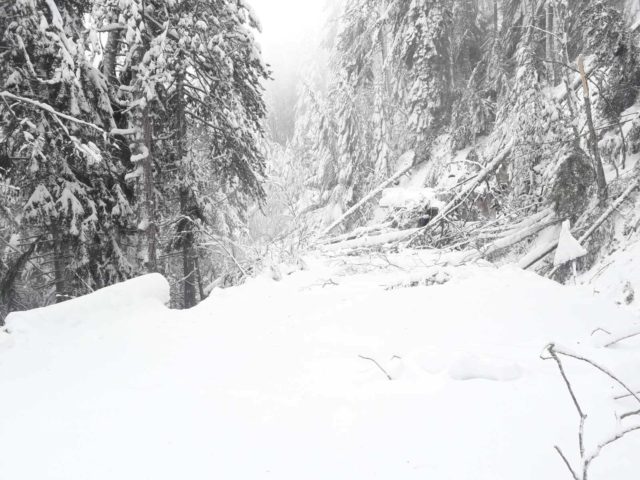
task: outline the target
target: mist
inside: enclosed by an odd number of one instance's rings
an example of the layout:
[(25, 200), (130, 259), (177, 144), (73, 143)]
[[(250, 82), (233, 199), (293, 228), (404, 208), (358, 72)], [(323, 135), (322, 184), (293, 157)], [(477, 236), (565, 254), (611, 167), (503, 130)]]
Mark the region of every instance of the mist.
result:
[(270, 66), (272, 79), (265, 83), (267, 105), (269, 110), (268, 129), (272, 139), (283, 144), (293, 136), (295, 120), (295, 106), (305, 71), (312, 59), (317, 58), (322, 38), (322, 31), (326, 21), (327, 5), (331, 3), (326, 0), (309, 0), (302, 2), (298, 0), (249, 0), (260, 21), (262, 30), (258, 35), (258, 40), (262, 49), (264, 61)]

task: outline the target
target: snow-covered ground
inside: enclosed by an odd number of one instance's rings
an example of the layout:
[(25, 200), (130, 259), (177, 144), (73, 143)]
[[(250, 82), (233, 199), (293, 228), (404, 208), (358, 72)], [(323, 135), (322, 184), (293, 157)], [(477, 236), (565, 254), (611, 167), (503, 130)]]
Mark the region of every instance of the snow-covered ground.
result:
[[(554, 480), (571, 478), (553, 446), (560, 445), (574, 464), (578, 464), (578, 417), (554, 362), (539, 358), (550, 341), (604, 364), (635, 388), (640, 388), (640, 338), (611, 349), (600, 348), (604, 328), (613, 333), (640, 326), (636, 314), (580, 287), (564, 287), (513, 267), (498, 268), (486, 263), (458, 267), (432, 252), (371, 257), (306, 258), (303, 270), (280, 268), (278, 282), (265, 275), (237, 288), (215, 291), (207, 301), (189, 312), (171, 311), (163, 306), (169, 288), (159, 276), (145, 277), (57, 307), (9, 317), (7, 334), (0, 333), (0, 478), (12, 480), (314, 479)], [(635, 408), (632, 400), (615, 401), (612, 397), (625, 392), (596, 371), (566, 358), (565, 367), (589, 416), (586, 426), (586, 451), (638, 419), (619, 420), (615, 414)], [(640, 432), (607, 449), (593, 464), (591, 479), (625, 480), (638, 479), (640, 438)]]

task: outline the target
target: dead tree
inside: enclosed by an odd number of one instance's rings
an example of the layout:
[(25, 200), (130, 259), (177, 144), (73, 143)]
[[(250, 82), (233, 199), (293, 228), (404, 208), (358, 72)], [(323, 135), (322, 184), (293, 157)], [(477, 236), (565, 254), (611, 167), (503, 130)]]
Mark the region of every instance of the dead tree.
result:
[(593, 157), (593, 162), (596, 175), (596, 179), (598, 190), (598, 196), (602, 204), (607, 201), (608, 193), (607, 185), (602, 162), (599, 152), (598, 139), (593, 120), (592, 108), (588, 78), (586, 74), (583, 57), (579, 55), (578, 62), (578, 67), (582, 81), (583, 90), (583, 94), (589, 131), (589, 139), (590, 147)]

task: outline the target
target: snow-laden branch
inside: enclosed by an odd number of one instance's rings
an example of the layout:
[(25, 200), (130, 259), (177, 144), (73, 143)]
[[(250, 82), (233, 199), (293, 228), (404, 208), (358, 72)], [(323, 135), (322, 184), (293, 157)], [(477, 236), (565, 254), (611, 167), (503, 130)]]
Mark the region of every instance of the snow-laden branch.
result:
[(550, 356), (542, 356), (543, 359), (553, 359), (556, 363), (576, 409), (580, 417), (580, 425), (578, 434), (581, 466), (581, 475), (579, 475), (560, 448), (556, 445), (555, 449), (561, 457), (571, 474), (574, 480), (588, 480), (589, 474), (589, 469), (592, 463), (602, 452), (606, 448), (612, 445), (632, 432), (640, 431), (640, 425), (631, 426), (623, 429), (597, 444), (595, 448), (589, 453), (586, 452), (584, 444), (584, 433), (587, 416), (578, 400), (574, 389), (566, 373), (560, 357), (564, 356), (584, 362), (590, 365), (603, 373), (620, 385), (636, 399), (640, 402), (640, 398), (623, 382), (614, 374), (604, 367), (597, 364), (588, 358), (557, 348), (555, 344), (549, 344), (545, 350)]
[(87, 127), (92, 129), (103, 135), (115, 135), (132, 136), (138, 134), (138, 129), (134, 128), (124, 129), (114, 129), (108, 132), (99, 126), (81, 119), (58, 111), (48, 104), (35, 100), (13, 94), (6, 91), (0, 91), (0, 98), (7, 99), (28, 104), (47, 112), (57, 117), (79, 125)]
[(49, 105), (35, 100), (15, 95), (6, 91), (0, 92), (0, 97), (9, 99), (20, 102), (29, 104), (47, 112), (58, 117), (93, 129), (102, 134), (108, 134), (105, 130), (96, 125), (66, 114), (59, 112)]

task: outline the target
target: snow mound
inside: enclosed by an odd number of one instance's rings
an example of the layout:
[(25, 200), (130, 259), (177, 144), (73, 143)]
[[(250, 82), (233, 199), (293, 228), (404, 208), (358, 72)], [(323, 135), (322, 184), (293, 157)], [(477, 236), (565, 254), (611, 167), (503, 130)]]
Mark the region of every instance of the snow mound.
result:
[(129, 308), (136, 304), (152, 301), (164, 304), (168, 303), (170, 287), (166, 279), (161, 274), (149, 274), (102, 289), (87, 295), (66, 302), (24, 312), (16, 312), (9, 314), (6, 320), (6, 329), (13, 334), (26, 333), (35, 330), (52, 330), (59, 329), (65, 325), (71, 325), (76, 324), (101, 312), (116, 311)]
[(522, 368), (515, 362), (508, 360), (496, 358), (484, 355), (462, 355), (451, 366), (449, 370), (449, 374), (452, 379), (464, 381), (467, 380), (480, 379), (496, 381), (513, 381), (522, 378)]

